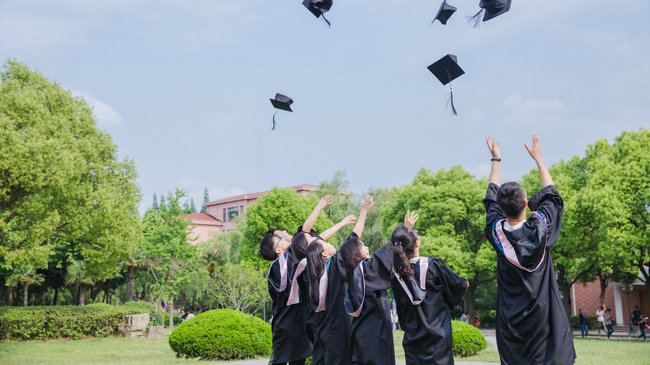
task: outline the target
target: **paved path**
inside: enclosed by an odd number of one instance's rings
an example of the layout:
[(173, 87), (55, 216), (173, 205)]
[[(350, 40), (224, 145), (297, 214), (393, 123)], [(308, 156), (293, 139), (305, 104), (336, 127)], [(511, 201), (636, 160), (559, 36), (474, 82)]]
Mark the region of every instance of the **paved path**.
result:
[[(270, 361), (262, 359), (263, 360), (251, 360), (232, 362), (226, 363), (232, 365), (268, 365)], [(486, 340), (488, 343), (488, 348), (492, 347), (496, 347), (496, 338), (493, 330), (492, 332), (488, 331), (482, 331)], [(455, 359), (455, 365), (493, 365), (498, 363), (477, 362), (473, 361), (460, 361), (457, 359)], [(405, 365), (405, 360), (396, 360), (396, 365)]]

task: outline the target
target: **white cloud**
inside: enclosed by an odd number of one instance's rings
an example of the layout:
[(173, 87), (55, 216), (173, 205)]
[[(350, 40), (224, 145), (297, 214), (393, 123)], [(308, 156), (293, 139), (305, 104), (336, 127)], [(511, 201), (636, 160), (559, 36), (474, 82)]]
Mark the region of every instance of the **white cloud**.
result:
[(73, 96), (83, 98), (92, 109), (96, 122), (101, 126), (116, 126), (122, 124), (122, 119), (119, 113), (118, 113), (109, 105), (101, 101), (90, 96), (88, 93), (84, 92), (71, 91)]

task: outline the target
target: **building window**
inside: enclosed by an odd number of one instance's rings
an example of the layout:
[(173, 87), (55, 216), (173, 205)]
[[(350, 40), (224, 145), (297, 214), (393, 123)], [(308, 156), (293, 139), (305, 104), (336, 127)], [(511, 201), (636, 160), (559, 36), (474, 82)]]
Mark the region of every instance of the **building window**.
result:
[(226, 222), (226, 208), (223, 208), (223, 222)]
[(239, 207), (235, 206), (236, 207), (232, 207), (228, 208), (227, 217), (228, 215), (228, 221), (231, 221), (233, 218), (234, 217), (239, 215)]
[(244, 207), (242, 204), (240, 207), (239, 213), (240, 211), (240, 214), (243, 214), (244, 212)]

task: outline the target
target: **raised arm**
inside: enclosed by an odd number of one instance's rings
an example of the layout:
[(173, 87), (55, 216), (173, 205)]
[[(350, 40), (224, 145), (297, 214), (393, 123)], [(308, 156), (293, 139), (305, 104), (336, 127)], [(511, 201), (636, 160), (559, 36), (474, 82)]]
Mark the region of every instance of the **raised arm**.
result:
[(366, 217), (368, 211), (374, 204), (373, 198), (371, 196), (367, 196), (361, 203), (360, 213), (355, 225), (352, 231), (357, 234), (358, 237), (361, 237), (364, 229)]
[(489, 182), (500, 186), (500, 173), (499, 168), (500, 160), (500, 153), (499, 149), (500, 145), (500, 141), (496, 141), (495, 137), (486, 136), (486, 142), (492, 156), (490, 178)]
[(302, 227), (302, 231), (309, 233), (315, 225), (316, 221), (321, 210), (333, 202), (333, 197), (329, 194), (320, 199), (320, 200), (310, 215), (304, 223)]
[(349, 215), (336, 224), (320, 234), (320, 237), (324, 240), (328, 240), (338, 231), (345, 226), (346, 226), (355, 222), (357, 218), (353, 215)]
[(524, 145), (526, 149), (530, 155), (536, 163), (540, 174), (542, 186), (545, 187), (550, 185), (554, 185), (552, 178), (543, 160), (541, 152), (541, 147), (537, 133), (533, 133), (533, 143), (532, 148), (525, 144)]

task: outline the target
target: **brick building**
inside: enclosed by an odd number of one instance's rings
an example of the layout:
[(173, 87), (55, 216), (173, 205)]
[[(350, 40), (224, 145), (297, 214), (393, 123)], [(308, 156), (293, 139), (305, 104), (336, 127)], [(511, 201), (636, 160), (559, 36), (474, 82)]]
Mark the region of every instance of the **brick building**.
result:
[[(630, 286), (610, 282), (605, 291), (605, 307), (612, 309), (612, 318), (616, 320), (617, 325), (622, 325), (629, 326), (631, 313), (637, 305), (640, 311), (646, 316), (650, 315), (650, 308), (648, 302), (648, 294), (647, 287), (641, 282), (637, 282)], [(572, 306), (571, 310), (573, 315), (578, 315), (578, 309), (582, 309), (583, 313), (587, 315), (595, 316), (596, 311), (600, 306), (600, 285), (598, 280), (585, 284), (573, 284), (571, 291), (571, 300)]]

